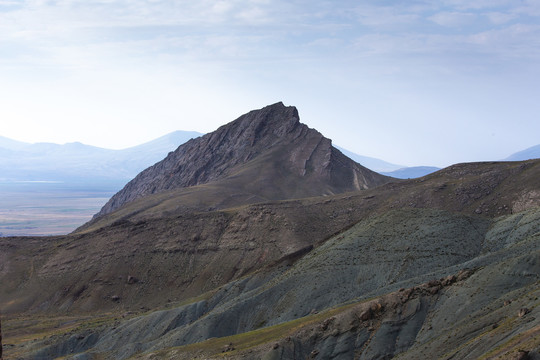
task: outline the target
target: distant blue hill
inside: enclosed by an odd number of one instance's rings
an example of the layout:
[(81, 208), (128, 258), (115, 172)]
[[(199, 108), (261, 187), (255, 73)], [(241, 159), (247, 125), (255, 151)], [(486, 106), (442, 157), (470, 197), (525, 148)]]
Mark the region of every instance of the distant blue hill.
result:
[(363, 166), (372, 170), (380, 173), (384, 172), (388, 172), (396, 170), (403, 168), (403, 166), (390, 163), (380, 159), (369, 157), (363, 156), (352, 152), (339, 146), (335, 145), (333, 146), (341, 151), (345, 155)]
[(176, 150), (176, 148), (190, 139), (203, 134), (189, 131), (176, 131), (146, 143), (125, 149), (117, 150), (106, 149), (87, 145), (77, 142), (60, 145), (51, 143), (39, 143), (31, 144), (0, 137), (0, 184), (31, 182), (44, 182), (64, 184), (68, 187), (79, 187), (87, 189), (94, 187), (118, 190), (141, 171), (166, 157), (169, 152)]
[(518, 152), (511, 155), (507, 158), (504, 160), (509, 161), (520, 161), (532, 159), (540, 158), (540, 144), (535, 146), (534, 146)]
[(388, 172), (382, 172), (382, 174), (396, 178), (402, 179), (406, 179), (417, 178), (427, 175), (441, 169), (437, 167), (425, 166), (417, 166), (415, 167), (407, 167), (399, 169), (394, 171)]
[(406, 167), (394, 164), (375, 158), (368, 157), (356, 154), (350, 151), (335, 145), (333, 145), (344, 154), (355, 161), (371, 170), (381, 173), (381, 174), (401, 179), (416, 178), (421, 177), (436, 171), (440, 170), (440, 168), (427, 166)]
[(0, 137), (0, 149), (3, 150), (19, 150), (31, 144), (14, 140), (1, 136)]
[[(50, 143), (37, 143), (33, 144), (14, 140), (0, 136), (0, 184), (17, 183), (43, 181), (51, 183), (64, 184), (59, 186), (88, 188), (90, 187), (105, 188), (109, 190), (118, 190), (140, 172), (146, 168), (163, 159), (169, 153), (190, 139), (204, 135), (198, 132), (186, 131), (175, 131), (149, 142), (136, 146), (120, 150), (106, 149), (87, 145), (77, 142), (62, 145)], [(421, 177), (438, 170), (440, 168), (428, 166), (405, 167), (375, 158), (359, 155), (341, 147), (334, 146), (344, 154), (367, 168), (385, 175), (403, 179)], [(504, 159), (508, 161), (518, 161), (536, 158), (540, 158), (540, 144), (516, 153)]]
[(141, 171), (166, 157), (169, 152), (173, 151), (190, 139), (202, 135), (196, 132), (176, 131), (144, 144), (121, 150), (106, 149), (87, 145), (77, 142), (64, 144), (42, 143), (31, 144), (0, 137), (0, 236), (39, 235), (55, 235), (68, 233), (87, 221), (98, 212), (105, 202)]

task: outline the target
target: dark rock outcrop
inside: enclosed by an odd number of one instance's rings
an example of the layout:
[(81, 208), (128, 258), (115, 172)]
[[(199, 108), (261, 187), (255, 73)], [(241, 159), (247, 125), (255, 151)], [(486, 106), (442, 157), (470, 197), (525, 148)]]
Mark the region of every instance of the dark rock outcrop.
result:
[[(100, 217), (114, 211), (127, 203), (144, 196), (169, 190), (194, 186), (229, 178), (228, 187), (247, 192), (268, 200), (275, 200), (332, 194), (369, 188), (387, 182), (388, 178), (361, 166), (344, 155), (332, 146), (331, 141), (316, 131), (299, 122), (298, 110), (294, 107), (286, 107), (280, 102), (258, 110), (252, 111), (206, 135), (189, 141), (181, 146), (160, 162), (142, 172), (111, 199), (95, 217)], [(254, 179), (253, 175), (264, 172), (264, 178)]]

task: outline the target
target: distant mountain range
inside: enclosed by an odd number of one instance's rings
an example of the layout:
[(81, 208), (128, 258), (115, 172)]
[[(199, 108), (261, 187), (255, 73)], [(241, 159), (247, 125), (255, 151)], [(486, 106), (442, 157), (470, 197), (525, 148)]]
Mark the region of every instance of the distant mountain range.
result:
[(374, 171), (381, 173), (389, 173), (393, 171), (405, 168), (403, 165), (398, 165), (391, 163), (385, 161), (377, 158), (369, 157), (360, 155), (339, 146), (335, 145), (335, 147), (348, 157), (368, 168)]
[(430, 174), (439, 170), (442, 168), (427, 166), (416, 166), (414, 167), (406, 167), (398, 169), (393, 171), (387, 172), (380, 172), (382, 174), (396, 178), (403, 179), (407, 179), (418, 178)]
[(540, 158), (540, 144), (526, 149), (513, 154), (504, 160), (509, 161), (520, 161)]
[[(432, 173), (442, 169), (441, 168), (430, 166), (423, 166), (405, 167), (385, 162), (381, 160), (358, 155), (343, 149), (341, 150), (349, 157), (371, 169), (385, 175), (401, 179), (407, 179), (418, 178)], [(513, 154), (500, 161), (521, 161), (540, 158), (540, 145), (537, 145)]]
[(69, 186), (113, 188), (117, 190), (130, 180), (138, 173), (147, 167), (163, 159), (166, 155), (191, 138), (198, 137), (201, 133), (189, 131), (176, 131), (141, 145), (121, 150), (106, 149), (87, 145), (77, 142), (62, 145), (50, 143), (38, 143), (32, 144), (13, 140), (0, 136), (0, 182), (22, 182), (37, 181), (62, 182)]
[[(203, 135), (202, 133), (191, 131), (176, 131), (140, 145), (120, 150), (114, 150), (96, 147), (76, 142), (61, 145), (52, 143), (26, 143), (0, 136), (0, 183), (12, 182), (30, 182), (34, 181), (63, 183), (65, 187), (106, 189), (116, 191), (143, 170), (161, 160), (169, 153), (189, 140)], [(350, 151), (339, 146), (334, 146), (345, 155), (363, 166), (378, 173), (388, 176), (402, 179), (422, 177), (441, 169), (437, 167), (427, 166), (407, 167), (371, 157), (363, 156)], [(540, 144), (511, 155), (503, 161), (517, 161), (540, 158)]]

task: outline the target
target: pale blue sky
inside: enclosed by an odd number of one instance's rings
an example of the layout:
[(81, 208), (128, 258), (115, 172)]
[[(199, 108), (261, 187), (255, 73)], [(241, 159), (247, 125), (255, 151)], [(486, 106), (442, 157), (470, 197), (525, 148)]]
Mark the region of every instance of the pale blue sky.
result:
[(457, 162), (502, 159), (512, 153), (540, 143), (540, 0), (345, 1), (269, 0), (174, 1), (148, 0), (0, 0), (0, 135), (23, 141), (80, 142), (103, 147), (122, 148), (141, 143), (175, 130), (210, 131), (248, 111), (279, 101), (298, 107), (302, 121), (351, 151), (399, 164), (445, 166)]

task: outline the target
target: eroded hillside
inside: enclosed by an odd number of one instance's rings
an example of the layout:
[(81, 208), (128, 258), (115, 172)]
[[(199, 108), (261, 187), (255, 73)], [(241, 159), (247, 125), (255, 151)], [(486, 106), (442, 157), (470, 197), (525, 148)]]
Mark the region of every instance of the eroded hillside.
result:
[(23, 358), (45, 359), (63, 357), (75, 359), (180, 358), (282, 359), (301, 358), (337, 359), (416, 358), (487, 358), (519, 355), (518, 350), (538, 353), (536, 310), (540, 268), (540, 160), (458, 164), (419, 179), (400, 181), (374, 175), (332, 148), (329, 139), (299, 123), (295, 109), (278, 104), (246, 115), (197, 142), (192, 140), (129, 184), (96, 219), (68, 236), (39, 238), (1, 238), (0, 243), (0, 307), (3, 312), (4, 357), (8, 359)]

